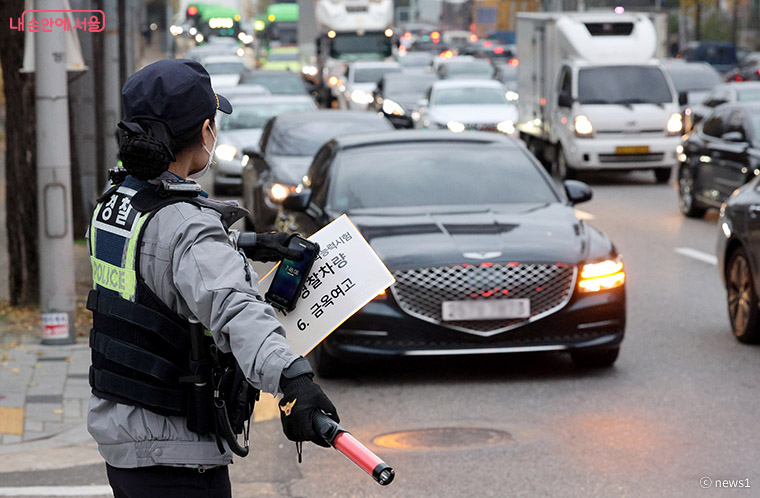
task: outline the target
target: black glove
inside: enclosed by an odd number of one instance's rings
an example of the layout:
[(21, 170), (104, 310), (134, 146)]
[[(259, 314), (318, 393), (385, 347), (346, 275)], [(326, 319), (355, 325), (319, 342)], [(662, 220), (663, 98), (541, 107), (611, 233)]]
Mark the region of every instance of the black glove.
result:
[(292, 235), (284, 232), (274, 232), (257, 234), (253, 232), (245, 232), (240, 234), (238, 241), (238, 248), (243, 250), (246, 256), (254, 261), (267, 262), (278, 261), (282, 259), (289, 259), (295, 261), (300, 260), (303, 256), (299, 251), (286, 247)]
[(297, 442), (310, 441), (322, 447), (330, 447), (322, 436), (315, 431), (312, 424), (312, 414), (314, 410), (321, 410), (337, 422), (340, 421), (335, 407), (318, 385), (312, 381), (313, 374), (303, 374), (291, 379), (285, 377), (281, 377), (281, 388), (284, 394), (279, 403), (281, 419), (284, 433), (289, 440)]

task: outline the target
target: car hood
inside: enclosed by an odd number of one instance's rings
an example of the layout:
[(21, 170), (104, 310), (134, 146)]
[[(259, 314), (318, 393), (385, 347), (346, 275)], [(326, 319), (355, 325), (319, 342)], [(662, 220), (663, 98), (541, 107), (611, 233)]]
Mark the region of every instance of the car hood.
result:
[(560, 203), (546, 204), (525, 204), (492, 206), (473, 206), (471, 211), (460, 209), (455, 212), (423, 212), (419, 209), (399, 211), (393, 209), (351, 212), (349, 216), (386, 265), (392, 270), (466, 263), (499, 262), (565, 263), (572, 264), (606, 257), (614, 249), (608, 237), (578, 219), (571, 207)]
[(429, 113), (429, 120), (444, 125), (450, 121), (456, 121), (467, 124), (492, 124), (507, 120), (516, 122), (518, 117), (516, 105), (447, 105), (445, 106), (435, 106), (430, 108)]
[(406, 110), (411, 110), (417, 108), (419, 100), (423, 98), (423, 95), (416, 93), (401, 93), (399, 94), (388, 95), (388, 99), (399, 104)]
[(220, 132), (218, 142), (220, 144), (229, 144), (235, 146), (241, 155), (243, 149), (254, 149), (258, 150), (259, 140), (262, 133), (262, 129), (241, 129), (237, 130), (225, 130)]
[(678, 110), (674, 105), (668, 104), (663, 107), (655, 104), (633, 104), (629, 106), (617, 105), (581, 104), (575, 111), (579, 114), (585, 114), (591, 122), (595, 132), (624, 132), (628, 131), (637, 132), (643, 130), (664, 132), (670, 115)]
[(312, 156), (267, 156), (266, 160), (271, 168), (275, 180), (281, 182), (296, 185), (300, 184), (303, 177), (307, 172), (312, 160)]

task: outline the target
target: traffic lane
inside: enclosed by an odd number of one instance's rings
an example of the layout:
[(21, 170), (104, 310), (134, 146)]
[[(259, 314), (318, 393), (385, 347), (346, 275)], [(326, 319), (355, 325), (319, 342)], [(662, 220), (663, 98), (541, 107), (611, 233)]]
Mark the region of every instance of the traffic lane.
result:
[[(595, 218), (590, 222), (609, 233), (624, 255), (628, 276), (629, 323), (620, 358), (614, 369), (598, 372), (576, 370), (564, 355), (519, 355), (482, 358), (428, 359), (357, 366), (352, 378), (321, 382), (338, 407), (345, 425), (364, 441), (391, 431), (438, 427), (479, 427), (503, 430), (512, 435), (512, 443), (474, 448), (400, 450), (370, 446), (398, 470), (398, 479), (391, 486), (401, 496), (460, 496), (464, 493), (503, 496), (505, 489), (511, 494), (549, 494), (553, 496), (618, 495), (644, 496), (653, 495), (691, 496), (699, 488), (699, 478), (760, 478), (754, 467), (758, 444), (752, 413), (759, 408), (753, 377), (758, 349), (739, 345), (731, 336), (725, 309), (725, 296), (715, 267), (676, 253), (674, 248), (686, 245), (711, 251), (718, 230), (713, 220), (688, 220), (679, 213), (673, 187), (653, 184), (650, 173), (627, 174), (625, 181), (585, 178), (595, 187), (595, 200), (580, 206)], [(312, 466), (303, 465), (302, 478), (294, 486), (308, 496), (352, 495), (377, 497), (383, 490), (338, 455)], [(341, 484), (330, 482), (339, 474)]]

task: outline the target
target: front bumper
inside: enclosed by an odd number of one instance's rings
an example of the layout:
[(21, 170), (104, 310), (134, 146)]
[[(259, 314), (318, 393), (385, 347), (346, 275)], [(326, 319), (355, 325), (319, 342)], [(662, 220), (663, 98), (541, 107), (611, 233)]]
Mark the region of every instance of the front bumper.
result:
[(513, 352), (574, 350), (584, 348), (614, 347), (623, 340), (626, 321), (625, 286), (616, 289), (590, 294), (575, 294), (566, 306), (558, 311), (538, 320), (498, 334), (486, 337), (450, 329), (442, 325), (430, 323), (406, 314), (395, 302), (391, 294), (387, 292), (385, 300), (371, 302), (348, 320), (322, 343), (327, 353), (341, 359), (360, 359), (365, 357), (416, 356), (504, 353)]
[[(590, 138), (577, 138), (563, 144), (563, 151), (569, 166), (576, 169), (597, 170), (611, 169), (618, 170), (645, 169), (671, 167), (677, 163), (676, 148), (681, 142), (681, 136), (655, 136), (620, 134), (606, 136), (597, 136)], [(631, 151), (642, 147), (648, 147), (648, 151), (643, 153), (619, 153), (621, 148), (627, 148)]]
[(231, 161), (226, 161), (215, 158), (214, 181), (216, 185), (225, 186), (233, 186), (242, 187), (242, 175), (243, 167), (240, 159), (235, 158)]

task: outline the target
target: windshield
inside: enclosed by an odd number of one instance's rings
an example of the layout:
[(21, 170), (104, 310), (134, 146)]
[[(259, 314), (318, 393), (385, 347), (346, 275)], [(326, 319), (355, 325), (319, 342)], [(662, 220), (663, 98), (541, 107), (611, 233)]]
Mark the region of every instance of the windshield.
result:
[(384, 119), (378, 118), (376, 119), (364, 119), (360, 120), (348, 119), (324, 121), (318, 120), (296, 124), (290, 122), (285, 126), (281, 125), (276, 127), (271, 133), (266, 146), (266, 153), (271, 155), (294, 156), (313, 156), (322, 145), (333, 137), (354, 133), (363, 133), (385, 131), (390, 130), (390, 124)]
[(413, 94), (422, 96), (433, 83), (438, 79), (432, 76), (431, 77), (419, 78), (400, 77), (386, 78), (384, 85), (384, 95), (401, 94)]
[(499, 77), (502, 82), (517, 82), (517, 74), (518, 68), (508, 65), (501, 65), (499, 69)]
[(760, 101), (760, 88), (748, 89), (741, 89), (737, 88), (737, 100), (742, 102), (755, 101)]
[(334, 38), (329, 40), (330, 46), (330, 57), (337, 59), (349, 59), (355, 56), (365, 54), (375, 54), (379, 58), (384, 58), (392, 56), (391, 40), (382, 33), (368, 33), (362, 36), (352, 33), (341, 33)]
[(723, 83), (723, 81), (718, 73), (711, 68), (702, 67), (692, 68), (686, 67), (682, 68), (669, 68), (668, 72), (675, 88), (676, 92), (705, 91), (711, 90), (714, 86)]
[(263, 128), (270, 118), (285, 112), (296, 111), (305, 111), (312, 110), (314, 107), (304, 102), (294, 102), (290, 103), (280, 103), (272, 104), (258, 103), (254, 105), (241, 105), (236, 103), (232, 114), (223, 118), (219, 130), (258, 129)]
[(386, 67), (358, 68), (354, 69), (354, 83), (376, 83), (386, 74), (400, 72), (400, 68), (395, 66), (390, 66)]
[(444, 70), (447, 75), (477, 75), (492, 76), (494, 69), (490, 64), (484, 61), (473, 61), (471, 62), (464, 62), (450, 63), (446, 65)]
[(291, 75), (285, 74), (275, 75), (257, 74), (255, 75), (249, 75), (244, 77), (240, 84), (243, 85), (260, 85), (268, 89), (271, 94), (278, 95), (301, 95), (306, 94), (306, 90), (299, 77), (295, 74)]
[(267, 59), (269, 61), (298, 61), (298, 53), (270, 53)]
[(236, 74), (242, 73), (245, 69), (244, 63), (226, 62), (219, 62), (217, 63), (208, 63), (204, 65), (209, 75)]
[(441, 88), (435, 91), (433, 101), (433, 105), (465, 105), (469, 104), (474, 105), (494, 105), (507, 104), (506, 95), (504, 91), (496, 88), (472, 87), (459, 87), (455, 88)]
[(659, 104), (670, 103), (674, 100), (664, 74), (659, 68), (642, 66), (612, 66), (606, 67), (583, 68), (579, 72), (578, 86), (579, 102), (583, 104), (629, 104), (644, 103)]
[(510, 204), (517, 203), (549, 203), (558, 201), (557, 197), (531, 161), (518, 151), (486, 146), (482, 144), (449, 143), (437, 142), (382, 145), (349, 149), (339, 154), (333, 166), (330, 205), (337, 210), (345, 211), (366, 208)]
[(278, 41), (283, 44), (295, 44), (298, 42), (297, 37), (297, 23), (293, 22), (276, 22), (269, 25), (267, 29), (267, 35), (270, 41)]

